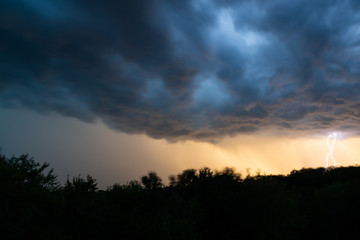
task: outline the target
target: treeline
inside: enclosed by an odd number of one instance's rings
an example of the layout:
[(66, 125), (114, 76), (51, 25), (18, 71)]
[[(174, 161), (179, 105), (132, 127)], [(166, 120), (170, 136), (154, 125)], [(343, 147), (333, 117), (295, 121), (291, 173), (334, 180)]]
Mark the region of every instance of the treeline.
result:
[(98, 190), (96, 179), (90, 176), (69, 178), (63, 186), (58, 183), (53, 171), (48, 164), (39, 164), (27, 155), (8, 158), (0, 154), (0, 239), (336, 239), (352, 239), (357, 236), (360, 219), (360, 167), (338, 168), (326, 171), (322, 168), (294, 170), (288, 175), (260, 175), (243, 177), (230, 168), (217, 172), (207, 168), (185, 170), (180, 174), (169, 177), (170, 183), (166, 187), (156, 172), (150, 172), (138, 181), (132, 181), (126, 184), (115, 184), (106, 190)]

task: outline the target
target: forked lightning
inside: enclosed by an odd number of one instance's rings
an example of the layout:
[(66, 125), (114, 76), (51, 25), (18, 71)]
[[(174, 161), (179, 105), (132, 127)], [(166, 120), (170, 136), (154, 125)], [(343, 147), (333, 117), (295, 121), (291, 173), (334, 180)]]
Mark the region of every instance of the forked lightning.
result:
[(336, 162), (334, 156), (333, 157), (334, 146), (335, 142), (336, 144), (337, 138), (337, 133), (333, 133), (329, 135), (328, 134), (327, 141), (327, 146), (329, 150), (329, 151), (326, 157), (326, 165), (325, 169), (327, 169), (329, 165), (329, 159), (330, 157), (333, 162), (333, 167), (337, 166), (336, 165)]

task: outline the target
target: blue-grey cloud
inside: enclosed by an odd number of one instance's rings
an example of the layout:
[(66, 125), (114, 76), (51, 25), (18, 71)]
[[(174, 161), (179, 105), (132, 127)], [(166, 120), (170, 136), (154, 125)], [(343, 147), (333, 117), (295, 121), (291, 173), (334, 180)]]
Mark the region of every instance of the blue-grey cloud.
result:
[(153, 0), (119, 1), (21, 0), (15, 1), (5, 0), (0, 2), (0, 105), (6, 107), (27, 107), (43, 113), (55, 112), (90, 122), (101, 118), (109, 127), (128, 133), (144, 133), (154, 138), (162, 138), (172, 141), (191, 139), (202, 141), (215, 141), (224, 136), (265, 131), (281, 133), (312, 132), (316, 133), (334, 130), (344, 130), (358, 133), (360, 114), (360, 6), (357, 1), (289, 1), (285, 0), (259, 1), (175, 1)]

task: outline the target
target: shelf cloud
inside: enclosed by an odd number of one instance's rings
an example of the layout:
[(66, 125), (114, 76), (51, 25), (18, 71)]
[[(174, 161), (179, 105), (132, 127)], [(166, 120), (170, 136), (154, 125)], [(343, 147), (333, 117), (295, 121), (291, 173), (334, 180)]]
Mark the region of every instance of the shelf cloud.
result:
[(360, 4), (356, 1), (302, 1), (298, 0), (246, 1), (201, 0), (187, 1), (141, 0), (132, 1), (58, 0), (25, 0), (19, 1), (5, 0), (0, 2), (0, 106), (9, 108), (26, 107), (45, 114), (55, 112), (89, 122), (101, 119), (108, 127), (127, 133), (145, 134), (153, 138), (171, 141), (189, 140), (215, 142), (224, 137), (243, 133), (306, 134), (339, 130), (359, 134), (360, 114)]

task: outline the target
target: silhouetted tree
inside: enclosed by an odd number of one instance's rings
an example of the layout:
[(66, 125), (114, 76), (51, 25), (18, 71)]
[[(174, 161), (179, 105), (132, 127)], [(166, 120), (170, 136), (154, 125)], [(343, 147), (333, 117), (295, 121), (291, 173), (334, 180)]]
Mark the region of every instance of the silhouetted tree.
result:
[(181, 187), (185, 187), (190, 186), (198, 179), (197, 172), (197, 170), (193, 169), (189, 169), (185, 170), (180, 174), (177, 175), (177, 185)]
[[(52, 170), (47, 171), (48, 164), (39, 164), (26, 155), (8, 158), (0, 154), (0, 239), (169, 239), (237, 239), (240, 233), (244, 239), (303, 239), (307, 237), (323, 239), (349, 239), (356, 234), (360, 212), (360, 167), (336, 168), (325, 172), (323, 168), (294, 170), (288, 175), (263, 175), (259, 172), (253, 178), (249, 175), (244, 179), (231, 167), (214, 173), (211, 169), (205, 167), (198, 170), (190, 169), (169, 177), (171, 187), (164, 187), (159, 176), (154, 172), (150, 172), (139, 181), (131, 181), (125, 184), (114, 184), (105, 191), (98, 190), (96, 179), (90, 176), (68, 178), (64, 186), (59, 188)], [(324, 231), (328, 226), (332, 231)]]
[(213, 177), (213, 173), (210, 168), (206, 167), (202, 167), (204, 168), (199, 169), (199, 180), (201, 181), (205, 181), (211, 179)]
[[(27, 155), (22, 155), (18, 157), (13, 156), (8, 158), (0, 154), (0, 239), (19, 239), (34, 238), (38, 239), (43, 238), (55, 228), (55, 224), (54, 217), (59, 216), (56, 207), (51, 207), (56, 204), (56, 190), (58, 190), (58, 183), (52, 169), (48, 170), (49, 164), (45, 163), (41, 164), (36, 162)], [(51, 224), (47, 229), (41, 229), (44, 224)]]
[(1, 168), (0, 173), (0, 178), (3, 182), (6, 181), (11, 181), (12, 187), (21, 185), (42, 187), (51, 190), (55, 190), (58, 186), (57, 178), (52, 167), (46, 174), (45, 169), (49, 168), (49, 163), (45, 163), (41, 164), (35, 161), (26, 154), (18, 157), (12, 156), (10, 159), (0, 154), (0, 164)]
[(97, 218), (103, 214), (102, 207), (100, 199), (101, 195), (98, 191), (97, 183), (96, 179), (89, 175), (85, 178), (79, 175), (70, 180), (69, 175), (62, 191), (65, 193), (65, 205), (64, 210), (67, 217), (65, 228), (72, 239), (83, 239), (96, 238), (100, 237), (98, 232), (101, 230), (100, 226), (95, 227), (98, 221)]
[(176, 186), (177, 182), (176, 177), (175, 175), (171, 175), (168, 177), (169, 181), (169, 186), (173, 187)]
[(222, 171), (216, 173), (215, 176), (215, 177), (234, 182), (240, 182), (241, 180), (241, 174), (235, 172), (234, 168), (225, 167)]
[(150, 171), (147, 176), (145, 176), (141, 177), (141, 181), (145, 188), (146, 189), (154, 189), (159, 188), (163, 186), (161, 178), (158, 176), (156, 172)]
[(81, 175), (77, 176), (79, 177), (73, 177), (72, 181), (69, 180), (69, 175), (68, 177), (64, 187), (64, 190), (67, 192), (72, 192), (87, 193), (91, 193), (96, 192), (97, 188), (98, 190), (97, 183), (96, 179), (89, 175), (87, 175), (86, 179), (81, 177)]
[(144, 189), (143, 188), (140, 182), (136, 180), (133, 180), (123, 185), (117, 183), (112, 185), (112, 186), (107, 188), (107, 191), (114, 192), (120, 192), (124, 191), (133, 192), (139, 192)]
[[(136, 180), (133, 180), (131, 181), (126, 184), (125, 184), (122, 186), (124, 190), (129, 191), (136, 192), (140, 192), (143, 188), (140, 182)], [(161, 183), (161, 178), (160, 181)]]

